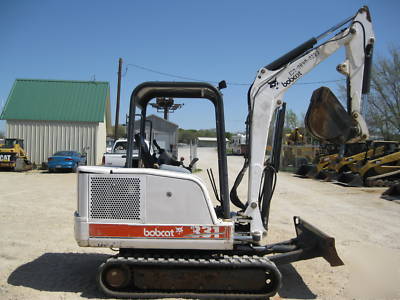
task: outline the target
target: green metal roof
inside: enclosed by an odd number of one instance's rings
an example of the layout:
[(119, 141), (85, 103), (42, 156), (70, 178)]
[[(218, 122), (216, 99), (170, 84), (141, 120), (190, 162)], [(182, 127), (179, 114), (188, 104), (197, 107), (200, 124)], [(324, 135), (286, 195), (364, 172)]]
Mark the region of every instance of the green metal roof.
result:
[(0, 116), (0, 119), (7, 120), (38, 120), (61, 121), (104, 122), (105, 114), (110, 115), (109, 100), (110, 94), (108, 82), (88, 81), (45, 80), (37, 79), (16, 79), (6, 103)]

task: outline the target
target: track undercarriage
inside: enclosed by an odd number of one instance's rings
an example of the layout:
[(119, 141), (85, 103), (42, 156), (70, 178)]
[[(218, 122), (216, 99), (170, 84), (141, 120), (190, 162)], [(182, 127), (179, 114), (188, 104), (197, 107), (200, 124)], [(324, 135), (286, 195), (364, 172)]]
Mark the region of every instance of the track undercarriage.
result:
[(265, 298), (274, 295), (281, 284), (281, 275), (275, 264), (265, 257), (251, 256), (237, 256), (216, 254), (194, 255), (187, 254), (163, 255), (152, 254), (142, 255), (124, 256), (120, 254), (109, 259), (99, 267), (98, 283), (102, 291), (109, 296), (121, 298), (203, 298), (214, 299), (218, 298), (229, 299), (256, 299)]

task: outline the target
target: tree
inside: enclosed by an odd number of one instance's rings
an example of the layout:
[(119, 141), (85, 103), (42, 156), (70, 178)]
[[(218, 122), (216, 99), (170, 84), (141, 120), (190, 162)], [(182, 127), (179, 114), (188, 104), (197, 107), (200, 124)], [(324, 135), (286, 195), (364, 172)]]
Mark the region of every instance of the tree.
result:
[(233, 134), (232, 133), (227, 131), (226, 133), (225, 131), (225, 137), (229, 140), (232, 138)]
[(4, 132), (0, 131), (0, 138), (5, 138), (5, 136)]
[(178, 136), (178, 142), (180, 143), (184, 143), (189, 144), (192, 140), (196, 139), (197, 135), (197, 130), (195, 130), (191, 129), (187, 130), (180, 128), (179, 127)]
[(398, 138), (400, 135), (400, 49), (391, 48), (389, 52), (389, 57), (385, 58), (380, 58), (374, 65), (371, 78), (371, 91), (367, 101), (366, 110), (366, 118), (372, 134), (378, 134), (388, 140)]
[[(194, 140), (198, 137), (216, 137), (216, 130), (214, 129), (199, 129), (201, 130), (190, 129), (186, 130), (186, 129), (179, 128), (178, 135), (178, 142), (181, 143), (185, 143), (189, 144), (190, 142)], [(226, 131), (225, 136), (225, 137), (229, 139), (232, 137), (232, 133)]]
[[(118, 127), (117, 134), (117, 138), (126, 138), (127, 136), (127, 127), (125, 126), (119, 125)], [(116, 126), (112, 126), (112, 137), (114, 137), (115, 127)]]
[(285, 129), (289, 130), (290, 131), (298, 127), (299, 127), (300, 123), (297, 116), (295, 112), (290, 109), (287, 109), (285, 116)]
[[(388, 57), (378, 58), (373, 65), (371, 76), (371, 87), (370, 92), (363, 104), (363, 116), (367, 123), (369, 130), (371, 136), (377, 136), (382, 137), (386, 140), (397, 139), (400, 137), (400, 50), (393, 47), (390, 48)], [(346, 88), (342, 85), (339, 87), (341, 95), (345, 94)]]

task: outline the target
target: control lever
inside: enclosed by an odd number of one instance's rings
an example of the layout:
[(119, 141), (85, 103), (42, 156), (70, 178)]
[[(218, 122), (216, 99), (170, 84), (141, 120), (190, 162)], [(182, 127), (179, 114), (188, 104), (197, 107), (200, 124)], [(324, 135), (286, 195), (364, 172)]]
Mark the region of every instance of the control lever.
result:
[(194, 158), (190, 163), (188, 167), (189, 169), (190, 167), (190, 171), (194, 165), (199, 159), (198, 158)]

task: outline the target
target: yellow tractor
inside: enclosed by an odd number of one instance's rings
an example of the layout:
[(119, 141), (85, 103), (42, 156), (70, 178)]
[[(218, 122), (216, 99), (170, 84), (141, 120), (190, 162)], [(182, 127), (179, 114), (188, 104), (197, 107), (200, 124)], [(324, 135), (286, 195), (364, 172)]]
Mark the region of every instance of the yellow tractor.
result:
[(315, 159), (314, 164), (306, 164), (302, 165), (297, 169), (296, 174), (297, 175), (304, 177), (322, 179), (323, 172), (331, 162), (337, 159), (339, 155), (339, 149), (338, 145), (332, 144), (325, 144), (321, 145), (320, 152)]
[[(329, 161), (321, 172), (320, 178), (327, 180), (325, 181), (337, 180), (341, 173), (350, 171), (352, 166), (356, 163), (367, 158), (371, 157), (374, 151), (372, 149), (368, 150), (368, 144), (363, 142), (359, 143), (347, 144), (343, 145), (337, 156)], [(377, 149), (383, 154), (383, 147)]]
[(10, 138), (6, 138), (3, 145), (0, 146), (0, 169), (7, 169), (17, 171), (23, 171), (28, 170), (32, 168), (32, 164), (28, 159), (27, 155), (24, 149), (24, 144), (22, 139)]
[(380, 141), (373, 143), (373, 148), (367, 151), (365, 157), (357, 162), (355, 162), (349, 166), (349, 171), (341, 174), (338, 179), (340, 182), (348, 184), (350, 186), (386, 186), (390, 185), (392, 181), (396, 181), (400, 175), (400, 159), (399, 142), (395, 141)]

